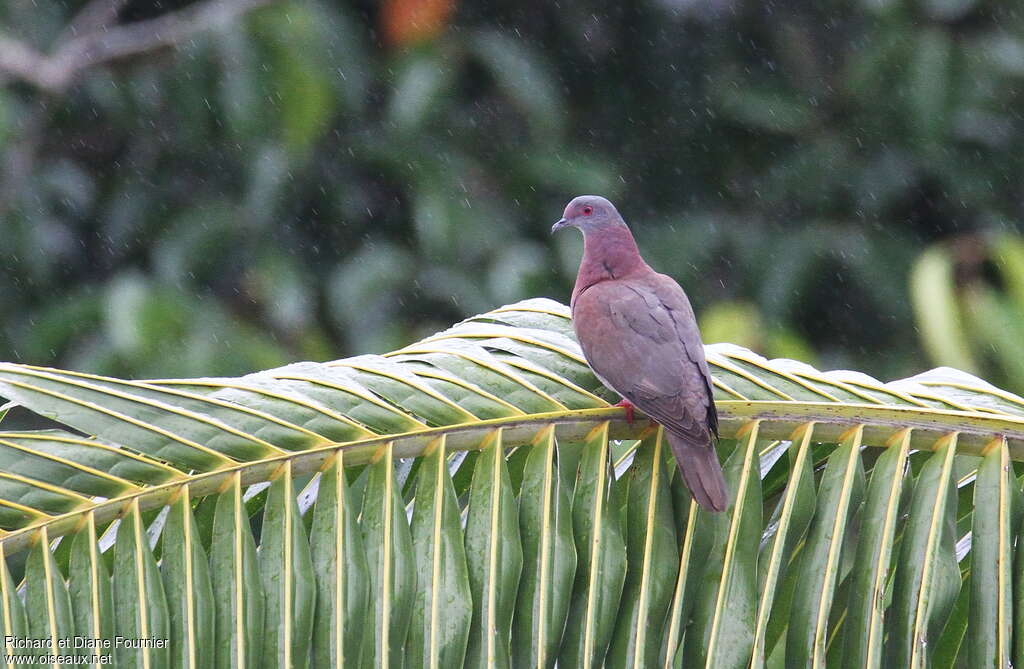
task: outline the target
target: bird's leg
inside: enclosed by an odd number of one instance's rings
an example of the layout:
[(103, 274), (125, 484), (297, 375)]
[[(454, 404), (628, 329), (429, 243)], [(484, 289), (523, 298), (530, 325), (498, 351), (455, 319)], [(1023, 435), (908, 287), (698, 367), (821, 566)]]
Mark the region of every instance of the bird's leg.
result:
[(612, 406), (624, 408), (627, 422), (631, 428), (633, 426), (634, 418), (634, 406), (628, 399), (621, 399), (623, 400)]

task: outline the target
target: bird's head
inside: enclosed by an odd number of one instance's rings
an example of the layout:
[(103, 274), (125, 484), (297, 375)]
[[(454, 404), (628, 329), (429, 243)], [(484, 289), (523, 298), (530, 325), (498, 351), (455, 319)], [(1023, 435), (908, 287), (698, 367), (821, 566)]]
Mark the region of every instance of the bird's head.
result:
[(603, 197), (592, 195), (583, 195), (575, 198), (566, 206), (562, 218), (552, 226), (552, 233), (566, 227), (575, 227), (580, 229), (584, 234), (610, 226), (624, 225), (622, 218), (612, 203)]

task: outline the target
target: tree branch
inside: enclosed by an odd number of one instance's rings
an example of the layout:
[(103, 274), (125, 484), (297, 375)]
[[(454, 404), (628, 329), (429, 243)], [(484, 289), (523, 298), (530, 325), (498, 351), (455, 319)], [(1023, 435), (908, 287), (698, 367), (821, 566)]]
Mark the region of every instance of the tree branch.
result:
[(122, 25), (108, 26), (115, 19), (122, 3), (118, 0), (95, 0), (76, 16), (51, 55), (45, 55), (20, 41), (0, 34), (0, 84), (5, 77), (18, 78), (52, 94), (62, 92), (83, 72), (95, 66), (130, 56), (176, 46), (198, 33), (228, 24), (244, 14), (273, 0), (207, 0), (155, 18)]
[(129, 0), (93, 0), (76, 14), (58, 37), (55, 43), (62, 44), (72, 38), (92, 32), (106, 29), (117, 20), (119, 13)]

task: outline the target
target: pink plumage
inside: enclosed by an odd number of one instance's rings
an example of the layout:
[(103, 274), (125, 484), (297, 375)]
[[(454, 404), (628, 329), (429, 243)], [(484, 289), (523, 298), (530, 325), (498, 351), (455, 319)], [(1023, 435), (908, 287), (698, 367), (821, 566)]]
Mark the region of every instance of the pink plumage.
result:
[(710, 377), (695, 316), (683, 289), (669, 276), (655, 272), (641, 257), (633, 236), (615, 207), (607, 199), (597, 196), (580, 196), (571, 201), (552, 231), (565, 227), (578, 227), (584, 234), (584, 252), (571, 300), (574, 329), (588, 363), (604, 384), (663, 426), (682, 475), (695, 500), (709, 510), (722, 511), (728, 506), (729, 496), (715, 448), (718, 427)]

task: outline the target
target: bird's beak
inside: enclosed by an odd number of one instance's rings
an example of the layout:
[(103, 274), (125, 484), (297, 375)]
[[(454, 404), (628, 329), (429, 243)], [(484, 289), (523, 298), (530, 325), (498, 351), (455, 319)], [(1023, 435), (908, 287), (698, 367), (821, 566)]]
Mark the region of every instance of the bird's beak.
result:
[(554, 233), (570, 224), (566, 218), (562, 218), (553, 225), (551, 229), (551, 233)]

